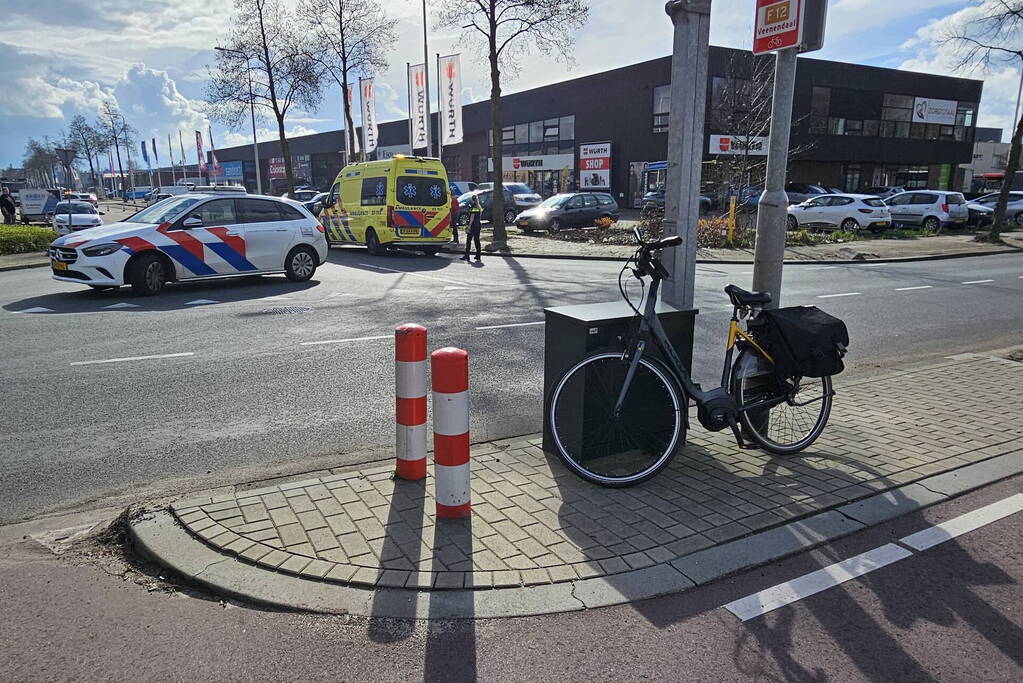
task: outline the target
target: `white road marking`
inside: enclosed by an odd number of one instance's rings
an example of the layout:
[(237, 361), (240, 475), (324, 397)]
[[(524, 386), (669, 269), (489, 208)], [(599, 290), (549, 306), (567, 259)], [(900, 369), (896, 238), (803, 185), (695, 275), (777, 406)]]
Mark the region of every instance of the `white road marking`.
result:
[(909, 291), (929, 289), (933, 287), (929, 285), (924, 285), (922, 286), (914, 286), (910, 287), (896, 288), (895, 291)]
[(260, 298), (259, 301), (289, 301), (293, 299), (293, 297), (283, 296), (272, 296)]
[(849, 293), (844, 293), (824, 295), (818, 295), (817, 299), (818, 298), (822, 299), (842, 297), (855, 296), (862, 294), (858, 292), (847, 292)]
[(837, 268), (837, 266), (829, 265), (831, 266), (804, 267), (804, 270), (824, 270), (833, 269)]
[(137, 304), (134, 304), (126, 302), (121, 302), (117, 303), (102, 307), (104, 309), (115, 309), (134, 308), (141, 307)]
[(1016, 513), (1023, 511), (1023, 493), (1019, 493), (1002, 500), (977, 509), (959, 516), (940, 524), (935, 525), (900, 539), (898, 541), (919, 551), (922, 551), (949, 540)]
[(873, 267), (877, 266), (886, 265), (885, 263), (864, 263), (862, 264), (858, 264), (862, 267)]
[(897, 561), (912, 556), (912, 552), (892, 543), (889, 543), (874, 549), (732, 602), (723, 606), (742, 621), (747, 621), (794, 602), (836, 586)]
[(545, 321), (535, 321), (537, 322), (532, 322), (486, 326), (475, 327), (476, 330), (486, 330), (517, 327), (540, 325), (545, 324)]
[(199, 299), (187, 302), (183, 305), (200, 305), (215, 304), (220, 303), (219, 301), (206, 299)]
[(961, 282), (962, 285), (980, 284), (994, 282), (994, 279), (985, 279), (983, 280), (978, 280)]
[(85, 361), (71, 362), (70, 366), (76, 366), (96, 364), (103, 364), (123, 362), (147, 360), (174, 358), (191, 356), (195, 355), (194, 352), (183, 352), (185, 353), (164, 354), (144, 356), (116, 358), (110, 359)]
[(371, 264), (361, 263), (358, 265), (362, 266), (388, 272), (420, 277), (446, 282), (465, 287), (469, 287), (472, 286), (468, 283), (451, 279), (438, 277), (419, 273), (411, 272), (388, 268)]
[(443, 288), (443, 291), (460, 290), (464, 290), (468, 289), (467, 287), (457, 286), (447, 286)]
[(14, 311), (17, 313), (40, 313), (53, 312), (53, 310), (48, 308), (40, 307), (34, 307), (18, 311)]
[(376, 340), (387, 339), (393, 339), (395, 335), (370, 336), (357, 338), (339, 339), (307, 342), (299, 343), (303, 346), (309, 346), (335, 344), (352, 342)]
[(740, 274), (745, 275), (751, 275), (755, 272), (753, 271), (744, 271)]

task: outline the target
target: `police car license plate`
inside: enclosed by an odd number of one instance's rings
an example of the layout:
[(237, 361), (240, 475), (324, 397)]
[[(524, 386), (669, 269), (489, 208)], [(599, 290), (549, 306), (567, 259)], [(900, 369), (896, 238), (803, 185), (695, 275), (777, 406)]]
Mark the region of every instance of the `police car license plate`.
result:
[(404, 236), (411, 236), (415, 237), (420, 235), (420, 230), (417, 228), (399, 228), (399, 235)]
[(518, 225), (522, 227), (527, 227), (528, 225), (528, 221), (524, 220), (520, 220), (519, 222), (518, 220)]
[(52, 268), (56, 271), (66, 271), (68, 268), (67, 264), (62, 262), (56, 261), (51, 261)]

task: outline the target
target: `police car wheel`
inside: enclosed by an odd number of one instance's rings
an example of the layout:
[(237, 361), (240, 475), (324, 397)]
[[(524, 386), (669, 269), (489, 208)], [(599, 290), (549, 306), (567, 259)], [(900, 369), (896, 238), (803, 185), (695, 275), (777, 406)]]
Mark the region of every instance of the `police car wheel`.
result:
[(289, 253), (286, 262), (286, 276), (290, 281), (297, 282), (303, 282), (309, 280), (316, 271), (317, 257), (313, 250), (307, 247), (297, 247)]
[(518, 214), (515, 210), (507, 210), (505, 213), (505, 221), (506, 225), (514, 223), (515, 220)]
[(372, 255), (376, 256), (384, 254), (385, 250), (381, 244), (378, 237), (373, 229), (368, 229), (366, 236), (366, 244), (368, 252)]
[(552, 219), (549, 226), (549, 231), (552, 233), (558, 233), (563, 228), (559, 219)]
[(133, 264), (130, 278), (132, 290), (135, 294), (146, 296), (152, 296), (161, 292), (167, 283), (167, 269), (162, 259), (154, 254), (144, 254)]

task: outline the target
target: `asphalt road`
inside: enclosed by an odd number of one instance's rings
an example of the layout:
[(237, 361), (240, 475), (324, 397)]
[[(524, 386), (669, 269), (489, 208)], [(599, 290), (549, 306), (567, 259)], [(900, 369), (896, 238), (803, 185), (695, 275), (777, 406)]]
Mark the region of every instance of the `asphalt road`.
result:
[[(618, 264), (604, 262), (487, 258), (482, 265), (468, 265), (453, 258), (404, 255), (371, 258), (361, 249), (336, 249), (311, 282), (296, 286), (281, 276), (181, 285), (156, 298), (134, 298), (125, 290), (97, 293), (80, 286), (52, 281), (46, 269), (0, 273), (0, 379), (4, 388), (0, 425), (0, 523), (102, 499), (126, 500), (386, 458), (393, 440), (393, 327), (404, 322), (421, 322), (429, 327), (431, 347), (460, 346), (471, 352), (472, 438), (479, 441), (539, 431), (544, 337), (544, 307), (616, 300)], [(959, 352), (996, 348), (1018, 343), (1023, 315), (1023, 255), (1008, 255), (916, 263), (788, 267), (783, 304), (817, 304), (848, 321), (852, 339), (847, 378)], [(708, 385), (718, 380), (729, 307), (721, 287), (730, 282), (749, 286), (752, 266), (699, 266), (694, 374)], [(145, 356), (169, 357), (101, 363)]]
[(533, 618), (419, 623), (273, 612), (225, 604), (207, 596), (160, 592), (158, 579), (99, 555), (84, 563), (72, 552), (58, 560), (13, 530), (0, 529), (0, 642), (5, 643), (0, 675), (9, 680), (172, 680), (445, 681), (738, 681), (1018, 681), (1023, 659), (1023, 513), (1018, 512), (851, 580), (743, 622), (722, 606), (782, 582), (798, 582), (811, 573), (1018, 494), (1023, 482), (1017, 477), (795, 556), (700, 588), (629, 605)]

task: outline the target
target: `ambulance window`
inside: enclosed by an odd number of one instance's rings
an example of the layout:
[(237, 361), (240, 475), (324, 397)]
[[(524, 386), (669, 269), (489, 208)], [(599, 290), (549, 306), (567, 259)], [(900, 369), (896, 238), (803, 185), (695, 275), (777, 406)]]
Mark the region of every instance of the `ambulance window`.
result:
[(439, 177), (399, 176), (396, 182), (396, 194), (398, 202), (411, 206), (442, 206), (448, 203), (447, 189), (443, 180)]
[(331, 190), (328, 198), (324, 205), (326, 207), (334, 207), (338, 202), (339, 197), (341, 190), (341, 186), (340, 182), (335, 183)]
[(386, 177), (369, 177), (362, 180), (361, 195), (361, 205), (366, 206), (386, 205), (387, 183)]

